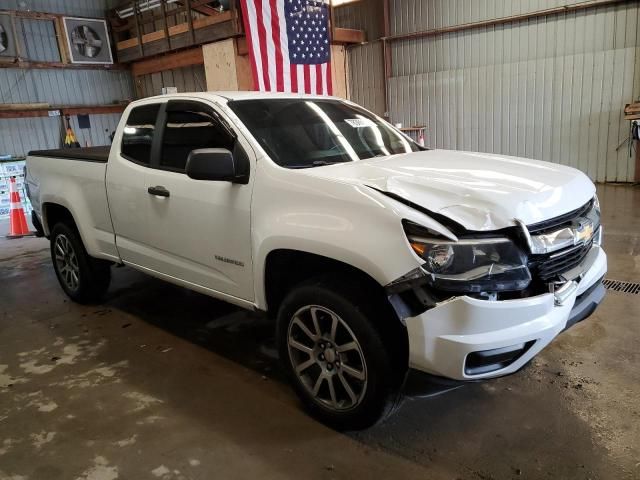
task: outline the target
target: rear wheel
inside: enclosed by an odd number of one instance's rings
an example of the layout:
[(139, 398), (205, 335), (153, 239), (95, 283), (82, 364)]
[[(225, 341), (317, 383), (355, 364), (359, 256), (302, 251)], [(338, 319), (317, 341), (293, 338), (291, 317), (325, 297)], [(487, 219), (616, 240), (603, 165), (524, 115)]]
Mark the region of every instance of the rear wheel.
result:
[(55, 271), (60, 284), (67, 295), (73, 300), (79, 303), (89, 303), (98, 301), (107, 290), (111, 279), (109, 262), (92, 258), (87, 254), (77, 229), (63, 223), (58, 223), (52, 229), (50, 241), (51, 255)]
[(394, 318), (381, 318), (379, 310), (373, 307), (370, 297), (366, 303), (361, 303), (365, 296), (348, 284), (340, 285), (319, 280), (295, 288), (284, 300), (278, 315), (278, 339), (281, 359), (295, 389), (310, 413), (323, 422), (339, 430), (347, 430), (367, 428), (391, 413), (400, 400), (399, 390), (405, 371), (397, 371), (393, 366), (399, 363), (394, 356), (397, 352), (393, 345), (387, 345), (382, 340), (380, 323), (398, 321)]

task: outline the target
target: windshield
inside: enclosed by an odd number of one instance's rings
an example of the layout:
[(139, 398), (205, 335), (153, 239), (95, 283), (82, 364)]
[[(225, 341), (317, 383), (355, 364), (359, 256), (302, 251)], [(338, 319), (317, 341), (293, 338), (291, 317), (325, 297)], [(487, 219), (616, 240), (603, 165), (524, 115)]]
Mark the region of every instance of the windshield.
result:
[(386, 123), (363, 109), (336, 100), (296, 99), (268, 99), (231, 101), (228, 105), (252, 133), (261, 146), (278, 165), (288, 168), (306, 168), (344, 162), (350, 162), (380, 156), (418, 151), (422, 148)]

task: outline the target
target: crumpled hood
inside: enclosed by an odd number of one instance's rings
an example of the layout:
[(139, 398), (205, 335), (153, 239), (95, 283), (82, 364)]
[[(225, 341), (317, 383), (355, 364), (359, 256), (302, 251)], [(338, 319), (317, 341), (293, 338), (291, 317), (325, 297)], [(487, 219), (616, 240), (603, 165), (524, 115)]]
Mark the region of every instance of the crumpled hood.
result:
[(518, 219), (529, 225), (558, 216), (578, 208), (588, 202), (595, 193), (595, 187), (588, 177), (578, 170), (561, 165), (527, 159), (499, 155), (443, 150), (431, 150), (420, 152), (383, 157), (304, 170), (311, 175), (369, 186), (396, 195), (436, 213), (442, 214), (470, 230), (487, 231), (499, 229), (515, 225), (514, 219)]

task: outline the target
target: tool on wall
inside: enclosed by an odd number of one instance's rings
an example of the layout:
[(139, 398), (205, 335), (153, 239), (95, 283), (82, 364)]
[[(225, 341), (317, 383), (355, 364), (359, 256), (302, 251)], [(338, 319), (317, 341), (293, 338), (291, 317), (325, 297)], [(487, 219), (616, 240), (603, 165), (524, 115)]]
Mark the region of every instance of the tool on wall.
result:
[(635, 152), (635, 162), (636, 166), (635, 177), (635, 182), (640, 182), (640, 99), (633, 103), (625, 105), (624, 112), (625, 116), (625, 120), (630, 120), (630, 131), (628, 139), (626, 141), (628, 145), (629, 157), (634, 157)]
[(69, 115), (64, 115), (64, 121), (66, 128), (66, 132), (65, 137), (63, 143), (63, 148), (79, 148), (80, 145), (72, 128), (71, 128)]

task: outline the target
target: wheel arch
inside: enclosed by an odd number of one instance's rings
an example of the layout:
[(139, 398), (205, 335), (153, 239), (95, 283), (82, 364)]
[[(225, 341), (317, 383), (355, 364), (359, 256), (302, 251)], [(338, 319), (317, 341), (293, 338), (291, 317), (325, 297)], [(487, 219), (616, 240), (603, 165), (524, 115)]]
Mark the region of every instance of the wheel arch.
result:
[(294, 286), (312, 278), (324, 275), (334, 274), (352, 277), (360, 281), (381, 296), (384, 296), (384, 287), (367, 272), (345, 262), (307, 251), (287, 248), (279, 248), (269, 252), (264, 261), (263, 284), (264, 303), (261, 307), (272, 315), (276, 314), (280, 304), (288, 292)]
[[(380, 346), (387, 356), (383, 364), (389, 369), (384, 377), (389, 379), (391, 389), (398, 392), (404, 383), (409, 366), (409, 339), (407, 329), (398, 317), (386, 296), (384, 287), (365, 272), (345, 263), (329, 258), (307, 252), (285, 249), (271, 251), (266, 262), (265, 279), (268, 299), (272, 314), (277, 312), (276, 329), (280, 356), (284, 358), (290, 322), (295, 321), (299, 305), (327, 307), (341, 317), (345, 314), (357, 314), (371, 330), (375, 331), (374, 336), (382, 342)], [(287, 283), (273, 282), (275, 274), (286, 277)], [(304, 271), (302, 280), (296, 275), (288, 275), (292, 271), (297, 272)], [(294, 290), (299, 283), (300, 289)], [(279, 287), (280, 291), (273, 289)]]
[(69, 208), (61, 204), (52, 202), (46, 202), (42, 204), (42, 225), (46, 236), (49, 237), (55, 224), (61, 222), (66, 223), (78, 229), (78, 226), (73, 214)]

